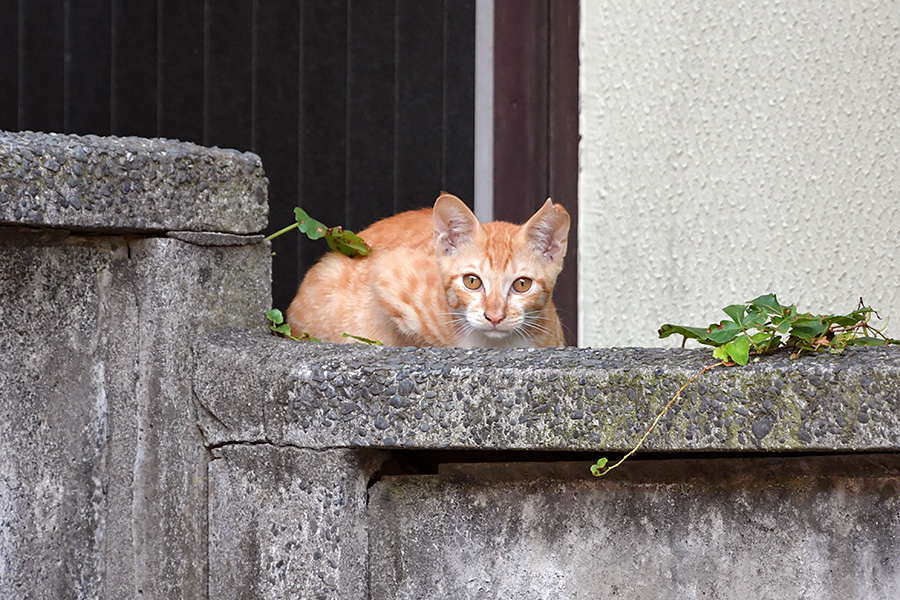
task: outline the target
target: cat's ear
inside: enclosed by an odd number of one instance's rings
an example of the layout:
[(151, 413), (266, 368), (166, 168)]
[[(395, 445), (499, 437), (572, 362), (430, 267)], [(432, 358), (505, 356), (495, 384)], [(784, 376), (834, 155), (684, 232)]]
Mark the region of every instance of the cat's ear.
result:
[(564, 208), (559, 204), (555, 204), (548, 198), (544, 205), (535, 213), (523, 227), (523, 231), (530, 246), (547, 261), (556, 264), (561, 264), (566, 253), (569, 228), (570, 224), (570, 217)]
[(478, 220), (469, 208), (460, 199), (450, 194), (444, 193), (436, 200), (433, 211), (434, 237), (435, 247), (447, 256), (453, 255), (460, 247), (469, 243), (480, 225)]

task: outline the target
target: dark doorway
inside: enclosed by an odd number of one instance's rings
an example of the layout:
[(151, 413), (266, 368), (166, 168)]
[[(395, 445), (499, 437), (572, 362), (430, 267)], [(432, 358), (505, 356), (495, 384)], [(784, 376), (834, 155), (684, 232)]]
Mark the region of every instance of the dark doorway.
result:
[[(0, 129), (171, 138), (259, 153), (270, 180), (270, 233), (293, 222), (293, 208), (300, 205), (320, 221), (356, 230), (395, 212), (429, 205), (443, 189), (473, 205), (476, 0), (403, 0), (368, 2), (361, 0), (204, 1), (192, 0), (123, 3), (113, 0), (3, 2), (0, 12)], [(522, 222), (550, 195), (577, 218), (577, 0), (495, 0), (495, 218)], [(325, 249), (299, 235), (278, 238), (273, 259), (273, 302), (285, 309), (305, 271)], [(574, 220), (567, 265), (556, 292), (569, 343), (574, 343), (577, 326), (577, 224)]]

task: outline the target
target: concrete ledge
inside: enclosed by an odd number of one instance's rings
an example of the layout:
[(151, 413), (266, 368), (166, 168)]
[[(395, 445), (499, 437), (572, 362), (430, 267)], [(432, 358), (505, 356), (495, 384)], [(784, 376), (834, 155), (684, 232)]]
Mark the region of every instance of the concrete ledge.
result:
[(240, 234), (259, 232), (268, 224), (267, 183), (259, 157), (252, 154), (160, 139), (125, 138), (0, 131), (0, 223), (101, 231), (213, 231)]
[[(209, 446), (238, 442), (264, 442), (308, 448), (376, 448), (506, 450), (629, 450), (677, 389), (700, 369), (714, 361), (709, 350), (619, 349), (473, 350), (419, 349), (299, 343), (275, 338), (263, 332), (233, 331), (210, 334), (196, 342), (194, 386), (201, 426)], [(656, 451), (879, 451), (900, 449), (900, 348), (847, 350), (842, 356), (806, 355), (792, 361), (786, 353), (772, 356), (743, 368), (721, 368), (710, 371), (689, 387), (643, 447)]]

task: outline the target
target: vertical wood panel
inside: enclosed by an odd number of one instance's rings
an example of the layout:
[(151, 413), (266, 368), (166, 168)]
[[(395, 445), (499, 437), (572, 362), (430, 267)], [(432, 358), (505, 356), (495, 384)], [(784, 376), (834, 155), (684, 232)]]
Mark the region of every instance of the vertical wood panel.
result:
[(159, 73), (159, 95), (158, 135), (203, 144), (204, 68), (204, 0), (164, 0), (161, 4), (160, 24)]
[(442, 3), (417, 0), (397, 0), (397, 91), (396, 104), (397, 132), (395, 142), (396, 170), (396, 210), (402, 210), (432, 205), (442, 188), (443, 155), (443, 7)]
[(357, 231), (379, 219), (395, 213), (394, 190), (394, 113), (395, 7), (393, 2), (372, 2), (368, 0), (350, 0), (348, 95), (347, 114), (348, 141), (347, 156), (347, 227)]
[[(300, 3), (278, 4), (259, 2), (256, 20), (256, 36), (259, 41), (256, 46), (253, 128), (253, 151), (261, 155), (269, 183), (269, 231), (273, 232), (292, 223), (294, 219), (293, 208), (299, 205), (299, 142), (298, 137), (299, 121)], [(300, 236), (293, 234), (277, 239), (273, 261), (273, 306), (287, 307), (297, 289), (300, 275), (298, 261)]]
[(578, 251), (578, 118), (579, 62), (578, 49), (580, 13), (578, 0), (554, 0), (548, 4), (550, 9), (549, 36), (549, 195), (567, 209), (572, 218), (565, 267), (558, 280), (554, 300), (564, 325), (567, 343), (571, 345), (577, 345), (578, 318), (577, 267)]
[(577, 266), (578, 72), (578, 0), (495, 0), (495, 215), (496, 219), (522, 222), (529, 218), (548, 196), (563, 204), (572, 218), (566, 264), (556, 286), (554, 296), (569, 344), (577, 344)]
[(494, 165), (495, 219), (522, 223), (528, 219), (548, 196), (547, 135), (547, 0), (495, 0), (495, 154)]
[(19, 116), (18, 112), (19, 98), (18, 64), (19, 58), (19, 33), (18, 28), (19, 16), (17, 0), (0, 0), (0, 129), (9, 130), (19, 130)]
[(205, 121), (204, 144), (249, 151), (251, 144), (252, 52), (253, 15), (251, 2), (208, 2), (205, 16), (206, 24), (205, 82)]
[(475, 106), (474, 89), (475, 67), (475, 0), (445, 0), (443, 101), (444, 105), (443, 144), (443, 161), (442, 188), (457, 195), (470, 206), (474, 207), (474, 114)]
[(116, 1), (112, 6), (113, 23), (112, 38), (112, 133), (116, 135), (131, 135), (153, 137), (157, 135), (157, 17), (156, 2), (121, 3)]
[[(302, 23), (301, 128), (301, 204), (311, 215), (329, 226), (346, 222), (346, 170), (347, 18), (347, 1), (313, 0), (304, 3)], [(302, 240), (301, 268), (306, 269), (313, 264), (324, 251), (322, 244)]]
[(83, 134), (92, 133), (104, 135), (111, 133), (111, 9), (110, 0), (82, 0), (66, 14), (67, 22), (65, 96), (65, 132)]
[(20, 17), (23, 27), (21, 32), (20, 59), (22, 63), (22, 77), (20, 83), (20, 123), (24, 129), (48, 132), (61, 132), (64, 128), (64, 41), (65, 37), (64, 4), (62, 0), (30, 0), (20, 4)]

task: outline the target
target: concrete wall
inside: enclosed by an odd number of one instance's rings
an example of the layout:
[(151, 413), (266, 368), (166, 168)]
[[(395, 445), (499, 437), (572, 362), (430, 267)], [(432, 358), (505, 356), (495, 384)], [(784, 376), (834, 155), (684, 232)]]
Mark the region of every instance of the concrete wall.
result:
[(583, 463), (557, 463), (553, 472), (544, 464), (447, 465), (438, 475), (386, 478), (372, 488), (369, 505), (370, 518), (380, 526), (371, 530), (371, 598), (412, 599), (420, 598), (558, 600), (697, 598), (780, 598), (830, 600), (853, 598), (895, 598), (900, 596), (900, 555), (895, 544), (900, 531), (900, 460), (894, 455), (793, 460), (784, 458), (663, 460), (640, 461), (602, 481), (592, 480)]
[[(223, 597), (400, 599), (563, 598), (894, 598), (900, 591), (899, 515), (900, 461), (894, 452), (900, 443), (900, 352), (895, 348), (849, 350), (845, 355), (772, 356), (746, 367), (713, 370), (689, 388), (648, 441), (643, 452), (600, 481), (589, 475), (590, 460), (632, 447), (658, 410), (692, 374), (711, 360), (708, 351), (647, 349), (456, 350), (302, 345), (250, 330), (206, 333), (195, 344), (194, 388), (204, 437), (216, 457), (210, 466), (210, 587)], [(360, 555), (366, 555), (365, 583), (357, 575)]]
[[(192, 337), (200, 331), (257, 324), (270, 302), (270, 262), (268, 246), (257, 237), (228, 234), (262, 228), (266, 219), (265, 180), (258, 158), (172, 142), (0, 133), (0, 474), (0, 598), (204, 598), (207, 584), (206, 470), (210, 457), (196, 424), (191, 388)], [(202, 233), (204, 227), (215, 227), (219, 232)]]
[(900, 225), (900, 69), (900, 12), (894, 2), (861, 0), (827, 3), (765, 0), (760, 2), (683, 3), (658, 1), (633, 3), (581, 2), (580, 227), (579, 268), (581, 345), (590, 346), (675, 344), (656, 340), (656, 330), (664, 322), (704, 325), (722, 317), (719, 308), (773, 291), (783, 301), (814, 312), (848, 312), (862, 297), (884, 315), (894, 317), (887, 333), (900, 337), (900, 262), (896, 258)]
[[(265, 180), (258, 157), (170, 142), (0, 133), (0, 598), (282, 599), (497, 598), (695, 597), (894, 598), (900, 590), (898, 495), (900, 488), (900, 352), (896, 347), (851, 349), (843, 355), (772, 356), (741, 369), (715, 368), (689, 387), (646, 443), (645, 451), (601, 481), (589, 477), (588, 465), (602, 455), (629, 450), (674, 392), (711, 359), (708, 351), (648, 349), (545, 349), (467, 350), (299, 343), (271, 336), (262, 319), (270, 299), (271, 247), (253, 232), (266, 221)], [(201, 206), (178, 211), (168, 194)]]

